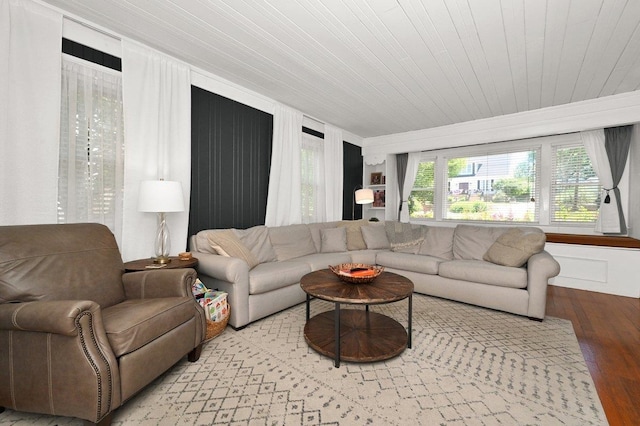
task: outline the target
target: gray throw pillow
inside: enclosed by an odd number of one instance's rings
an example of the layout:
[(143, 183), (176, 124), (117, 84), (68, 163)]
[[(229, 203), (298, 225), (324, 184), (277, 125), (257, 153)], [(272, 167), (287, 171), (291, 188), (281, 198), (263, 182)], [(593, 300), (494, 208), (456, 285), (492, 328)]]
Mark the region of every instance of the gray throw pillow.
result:
[(321, 239), (321, 253), (343, 252), (347, 252), (347, 238), (346, 229), (341, 227), (336, 228), (320, 229)]
[(368, 249), (386, 249), (390, 248), (390, 243), (387, 236), (386, 231), (384, 226), (377, 225), (369, 225), (361, 227), (362, 236), (366, 244)]
[(520, 267), (527, 263), (528, 259), (533, 255), (542, 251), (544, 248), (546, 240), (546, 235), (542, 232), (535, 232), (525, 233), (520, 229), (514, 228), (501, 235), (486, 252), (483, 257), (484, 260), (497, 264), (505, 266)]

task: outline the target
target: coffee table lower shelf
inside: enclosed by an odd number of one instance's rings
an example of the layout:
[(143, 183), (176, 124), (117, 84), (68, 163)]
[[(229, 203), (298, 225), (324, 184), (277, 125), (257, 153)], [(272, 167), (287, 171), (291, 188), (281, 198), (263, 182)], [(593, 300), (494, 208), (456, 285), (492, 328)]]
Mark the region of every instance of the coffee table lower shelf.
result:
[(340, 329), (339, 356), (336, 356), (336, 311), (328, 311), (317, 315), (309, 319), (304, 328), (304, 337), (311, 348), (324, 355), (335, 359), (337, 368), (340, 360), (355, 362), (371, 362), (384, 360), (392, 358), (403, 352), (408, 345), (408, 334), (404, 327), (399, 322), (387, 316), (367, 310), (343, 309), (338, 308)]

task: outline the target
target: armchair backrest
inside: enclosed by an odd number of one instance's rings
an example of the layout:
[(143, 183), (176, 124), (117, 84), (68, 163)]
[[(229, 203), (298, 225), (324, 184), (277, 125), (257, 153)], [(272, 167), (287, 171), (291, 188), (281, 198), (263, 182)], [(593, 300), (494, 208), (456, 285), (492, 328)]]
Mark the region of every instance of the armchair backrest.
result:
[(124, 266), (115, 238), (109, 229), (104, 225), (92, 223), (72, 224), (0, 226), (0, 303), (46, 300), (93, 300), (102, 307), (107, 307), (123, 301), (125, 297), (122, 281)]

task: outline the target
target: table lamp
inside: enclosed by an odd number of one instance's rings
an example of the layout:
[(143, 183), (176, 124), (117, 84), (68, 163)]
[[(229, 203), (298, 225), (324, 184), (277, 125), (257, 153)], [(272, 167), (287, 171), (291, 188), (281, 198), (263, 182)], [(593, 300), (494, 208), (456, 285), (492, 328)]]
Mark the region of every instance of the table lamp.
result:
[(166, 213), (184, 211), (184, 201), (181, 183), (177, 181), (154, 180), (152, 181), (142, 181), (140, 185), (138, 210), (142, 212), (152, 212), (158, 214), (158, 229), (155, 241), (155, 253), (156, 257), (153, 263), (165, 264), (170, 262), (169, 254), (170, 250), (170, 236), (165, 216)]
[(355, 201), (352, 207), (352, 220), (356, 219), (355, 218), (355, 204), (370, 204), (374, 202), (374, 197), (373, 190), (368, 188), (360, 189), (355, 190)]

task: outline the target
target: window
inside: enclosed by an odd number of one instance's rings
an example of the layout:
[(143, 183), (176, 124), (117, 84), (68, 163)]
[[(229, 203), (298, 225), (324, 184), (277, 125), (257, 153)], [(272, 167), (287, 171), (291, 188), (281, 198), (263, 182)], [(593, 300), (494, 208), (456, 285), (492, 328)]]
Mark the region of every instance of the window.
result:
[(577, 144), (566, 146), (557, 146), (553, 148), (553, 172), (551, 194), (551, 222), (587, 223), (596, 222), (600, 201), (601, 190), (598, 178), (592, 167), (590, 160), (583, 145)]
[(324, 153), (323, 140), (317, 137), (306, 133), (302, 133), (301, 166), (301, 180), (302, 192), (301, 196), (302, 208), (302, 223), (309, 223), (320, 222), (324, 220)]
[(417, 218), (434, 219), (434, 209), (435, 167), (435, 161), (430, 161), (421, 161), (411, 193), (408, 198), (408, 203), (409, 213), (411, 218)]
[(443, 205), (443, 218), (451, 220), (527, 222), (537, 222), (539, 213), (537, 198), (539, 175), (537, 166), (540, 155), (539, 149), (508, 151), (472, 156), (453, 156), (446, 159), (446, 177), (445, 188), (446, 199)]
[(61, 125), (58, 188), (58, 223), (95, 222), (106, 224), (119, 239), (121, 231), (122, 202), (124, 167), (123, 122), (121, 74), (115, 71), (67, 56), (63, 55), (62, 74)]

